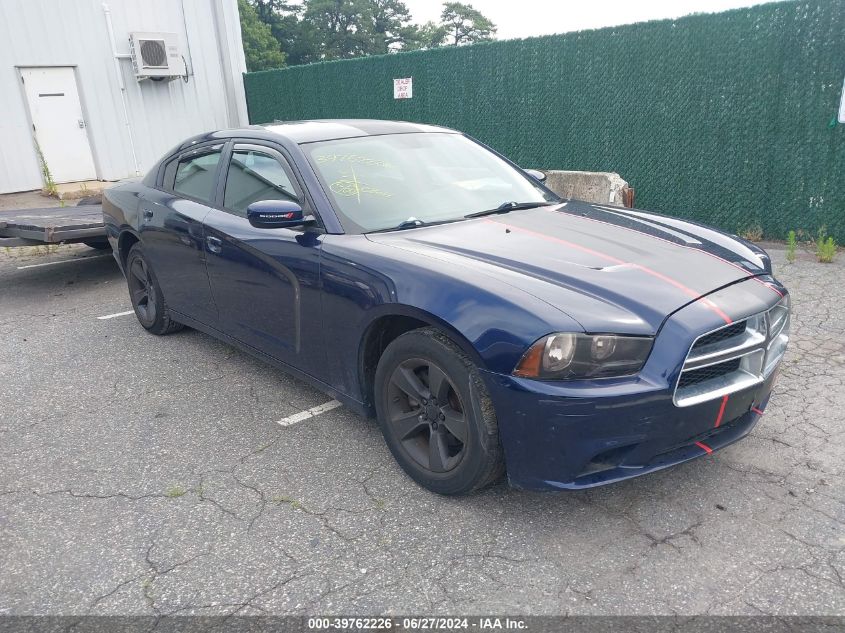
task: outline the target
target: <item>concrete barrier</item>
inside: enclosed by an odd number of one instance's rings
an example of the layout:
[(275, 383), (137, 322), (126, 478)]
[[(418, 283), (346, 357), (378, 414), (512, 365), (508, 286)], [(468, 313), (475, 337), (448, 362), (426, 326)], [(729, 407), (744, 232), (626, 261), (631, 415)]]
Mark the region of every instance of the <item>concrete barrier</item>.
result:
[(607, 172), (595, 172), (552, 170), (540, 170), (548, 176), (544, 184), (563, 198), (571, 198), (596, 203), (609, 204), (619, 206), (633, 207), (634, 201), (634, 190), (617, 173)]

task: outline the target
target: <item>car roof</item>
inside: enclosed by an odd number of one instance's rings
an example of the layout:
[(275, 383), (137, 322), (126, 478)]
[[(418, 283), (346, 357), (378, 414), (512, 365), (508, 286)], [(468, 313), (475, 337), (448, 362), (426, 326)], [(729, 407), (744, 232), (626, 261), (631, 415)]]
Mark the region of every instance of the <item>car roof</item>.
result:
[(285, 137), (296, 143), (306, 143), (346, 138), (391, 134), (437, 132), (457, 133), (453, 130), (437, 126), (407, 122), (370, 119), (326, 119), (322, 120), (289, 121), (278, 121), (260, 126), (255, 126)]
[(461, 134), (458, 131), (438, 126), (406, 122), (370, 119), (327, 119), (323, 120), (277, 121), (267, 124), (225, 129), (197, 135), (185, 140), (167, 154), (166, 158), (200, 143), (211, 141), (224, 141), (231, 138), (247, 138), (282, 141), (295, 145), (330, 140), (392, 134), (421, 133), (438, 133)]

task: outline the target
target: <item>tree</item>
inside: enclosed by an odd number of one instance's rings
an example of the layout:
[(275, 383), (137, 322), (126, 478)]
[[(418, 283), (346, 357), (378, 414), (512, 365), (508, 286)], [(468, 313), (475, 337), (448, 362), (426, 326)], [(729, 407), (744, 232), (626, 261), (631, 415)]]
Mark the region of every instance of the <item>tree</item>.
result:
[(238, 0), (238, 5), (241, 25), (242, 39), (248, 72), (273, 68), (279, 68), (285, 66), (285, 56), (267, 24), (260, 20), (255, 8), (246, 0)]
[(312, 30), (314, 35), (319, 58), (326, 60), (339, 59), (363, 55), (368, 53), (371, 47), (372, 6), (370, 0), (305, 0), (305, 9), (302, 20), (304, 28)]
[[(304, 0), (300, 3), (296, 0), (239, 0), (245, 49), (250, 70), (281, 66), (285, 62), (291, 65), (399, 51), (437, 48), (447, 43), (457, 45), (492, 39), (496, 29), (493, 23), (470, 5), (454, 2), (444, 3), (441, 24), (432, 23), (414, 24), (404, 0)], [(267, 28), (277, 43), (274, 51), (266, 37)], [(276, 53), (284, 56), (279, 60)]]
[(284, 0), (250, 0), (257, 12), (259, 19), (270, 27), (272, 34), (279, 43), (281, 50), (285, 54), (287, 65), (297, 65), (319, 60), (313, 35), (300, 20), (305, 9), (304, 5)]
[(406, 5), (400, 0), (369, 0), (371, 7), (370, 14), (372, 19), (371, 32), (371, 54), (383, 54), (391, 51), (405, 48), (409, 35), (413, 34), (410, 23), (411, 15)]
[(496, 32), (495, 24), (470, 5), (457, 2), (445, 2), (441, 17), (441, 24), (448, 32), (448, 37), (453, 38), (452, 45), (459, 45), (491, 40)]
[(436, 48), (443, 45), (448, 35), (447, 28), (429, 21), (421, 25), (411, 25), (407, 27), (402, 50), (416, 50)]

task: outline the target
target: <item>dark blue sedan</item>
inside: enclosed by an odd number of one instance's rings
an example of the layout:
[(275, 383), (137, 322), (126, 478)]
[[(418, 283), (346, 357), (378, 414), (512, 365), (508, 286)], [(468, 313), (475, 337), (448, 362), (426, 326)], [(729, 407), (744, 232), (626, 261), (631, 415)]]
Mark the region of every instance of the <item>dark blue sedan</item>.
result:
[(451, 129), (397, 122), (340, 120), (285, 123), (222, 131), (195, 137), (174, 148), (139, 182), (119, 185), (106, 193), (103, 208), (113, 252), (127, 279), (132, 305), (142, 326), (154, 334), (167, 334), (187, 325), (219, 338), (317, 386), (358, 413), (377, 417), (389, 448), (406, 473), (423, 486), (442, 494), (468, 493), (506, 475), (513, 486), (538, 489), (589, 487), (643, 474), (714, 452), (748, 434), (765, 410), (789, 336), (790, 306), (786, 289), (773, 278), (769, 256), (753, 244), (708, 227), (655, 214), (559, 198), (542, 184), (542, 173), (523, 170), (491, 149)]

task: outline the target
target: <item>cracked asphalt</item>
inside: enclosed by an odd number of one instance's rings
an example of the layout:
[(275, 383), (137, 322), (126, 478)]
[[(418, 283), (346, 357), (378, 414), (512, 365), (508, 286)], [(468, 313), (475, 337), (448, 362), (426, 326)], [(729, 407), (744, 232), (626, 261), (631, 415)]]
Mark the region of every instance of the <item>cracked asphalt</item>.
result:
[[(131, 315), (99, 321), (96, 317), (130, 309), (124, 282), (112, 260), (82, 246), (66, 246), (46, 256), (25, 248), (0, 251), (0, 614), (98, 615), (222, 614), (700, 614), (845, 615), (845, 413), (845, 315), (842, 286), (845, 264), (818, 265), (807, 253), (788, 265), (779, 246), (772, 249), (778, 277), (791, 289), (794, 303), (793, 338), (768, 412), (749, 438), (716, 454), (660, 473), (591, 491), (548, 494), (515, 491), (502, 484), (468, 498), (441, 498), (416, 487), (393, 462), (375, 425), (340, 407), (286, 428), (275, 421), (326, 402), (329, 397), (205, 335), (189, 330), (161, 338), (146, 334)], [(80, 261), (21, 269), (17, 267), (69, 259)]]

